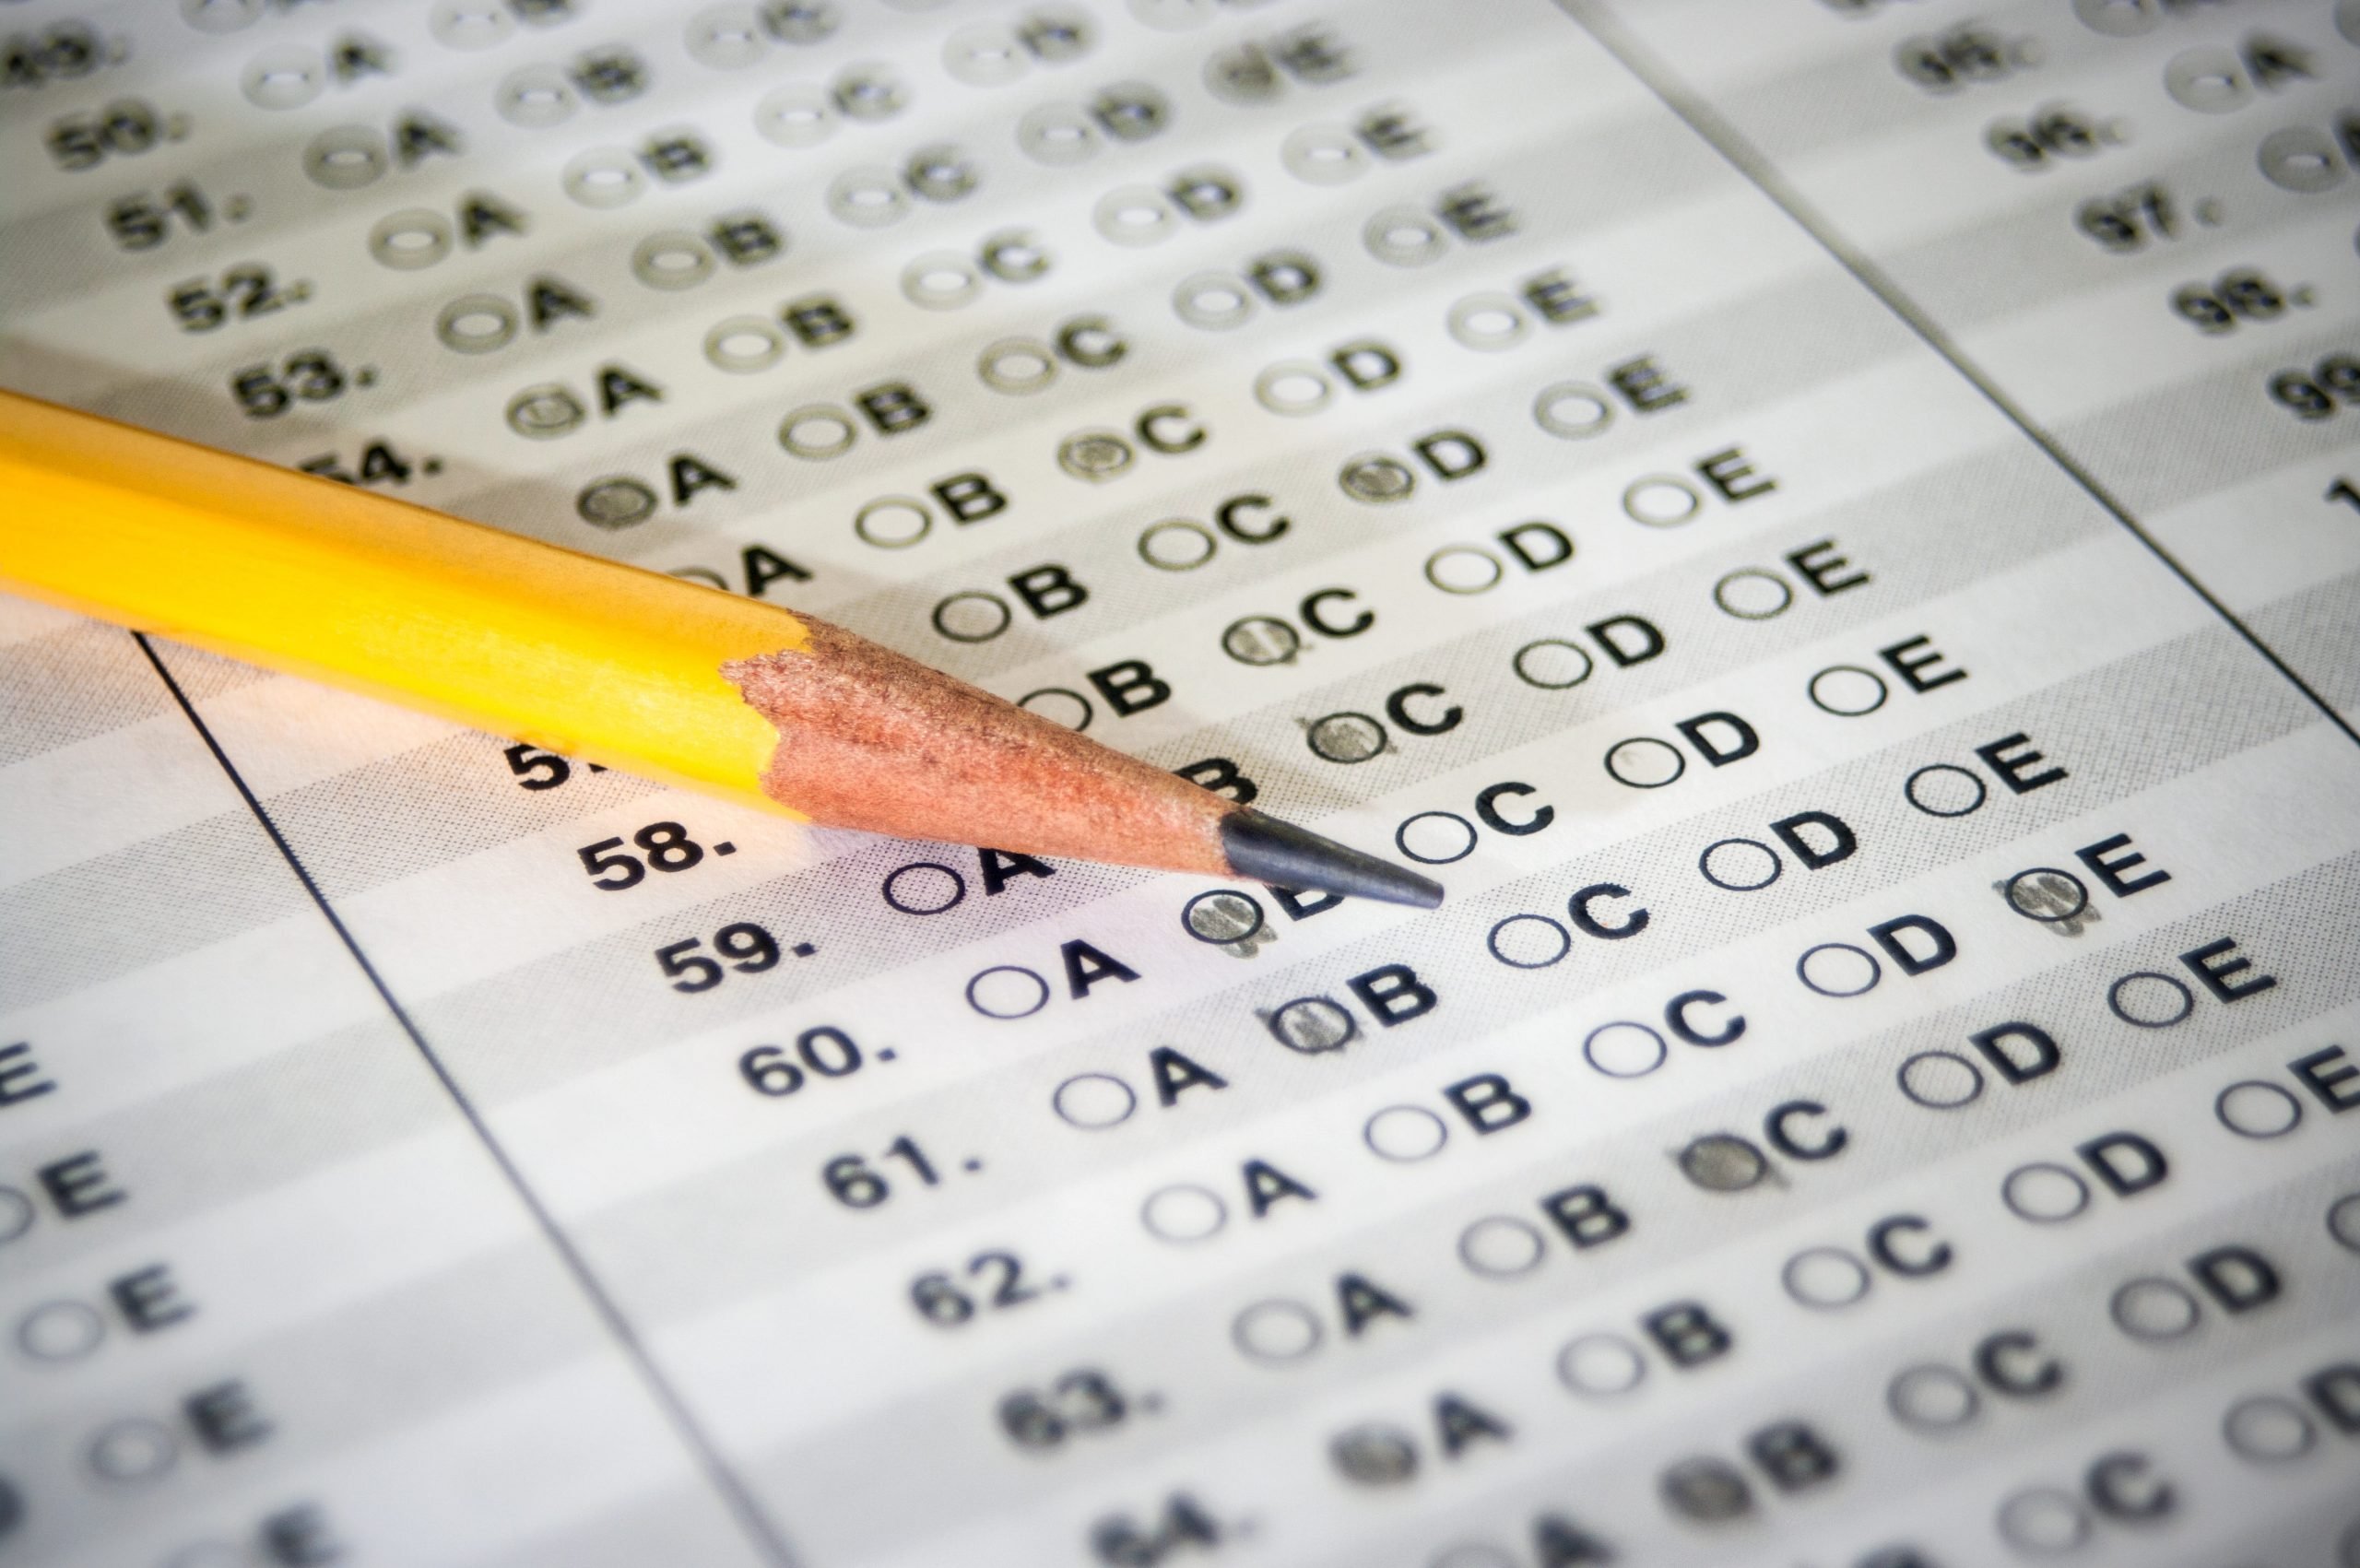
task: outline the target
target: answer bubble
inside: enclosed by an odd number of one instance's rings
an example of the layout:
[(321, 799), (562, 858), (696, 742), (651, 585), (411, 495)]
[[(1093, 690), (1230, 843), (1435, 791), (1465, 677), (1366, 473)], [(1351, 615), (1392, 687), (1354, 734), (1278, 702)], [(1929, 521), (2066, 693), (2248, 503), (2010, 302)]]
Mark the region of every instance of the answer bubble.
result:
[(1228, 1216), (1224, 1203), (1216, 1193), (1197, 1185), (1176, 1185), (1160, 1189), (1147, 1198), (1140, 1210), (1141, 1224), (1158, 1239), (1177, 1244), (1189, 1244), (1210, 1238), (1225, 1227)]
[(827, 190), (826, 204), (831, 213), (847, 225), (866, 229), (878, 229), (894, 224), (905, 215), (909, 205), (892, 173), (875, 168), (856, 168), (839, 174)]
[(1807, 949), (1797, 961), (1796, 973), (1804, 984), (1820, 995), (1845, 999), (1865, 994), (1878, 984), (1882, 972), (1877, 960), (1862, 949), (1845, 943), (1823, 943)]
[(853, 530), (864, 542), (879, 548), (897, 549), (912, 547), (926, 537), (931, 528), (931, 514), (921, 502), (903, 497), (887, 497), (867, 503), (854, 515)]
[(749, 373), (764, 370), (784, 356), (786, 346), (783, 336), (762, 317), (740, 316), (723, 321), (708, 331), (702, 343), (706, 359), (717, 368), (733, 373)]
[(1287, 361), (1268, 367), (1257, 376), (1254, 386), (1256, 400), (1271, 412), (1291, 416), (1301, 416), (1315, 412), (1328, 404), (1333, 394), (1333, 384), (1317, 367), (1300, 361)]
[(380, 264), (395, 270), (417, 270), (433, 265), (450, 253), (454, 239), (448, 224), (439, 214), (424, 209), (406, 209), (379, 219), (372, 228), (368, 242), (371, 253)]
[(1254, 312), (1254, 301), (1242, 282), (1224, 273), (1200, 273), (1185, 279), (1174, 289), (1174, 312), (1186, 324), (1210, 330), (1223, 330), (1243, 324)]
[(712, 252), (695, 236), (678, 231), (657, 234), (642, 241), (633, 250), (631, 265), (634, 277), (649, 287), (667, 291), (678, 291), (696, 286), (713, 274), (715, 265)]
[(1471, 854), (1477, 842), (1477, 829), (1464, 819), (1447, 811), (1433, 810), (1416, 814), (1402, 822), (1395, 836), (1396, 848), (1407, 858), (1429, 865), (1451, 864)]
[(1912, 806), (1929, 815), (1944, 818), (1963, 817), (1981, 808), (1987, 797), (1987, 790), (1980, 778), (1966, 769), (1951, 764), (1935, 763), (1913, 771), (1906, 782), (1904, 794)]
[(1448, 546), (1429, 555), (1422, 571), (1431, 585), (1453, 595), (1474, 595), (1489, 591), (1502, 581), (1504, 570), (1498, 559), (1478, 547)]
[(2179, 1338), (2195, 1328), (2201, 1316), (2201, 1308), (2192, 1294), (2171, 1280), (2150, 1277), (2131, 1280), (2118, 1289), (2109, 1300), (2109, 1315), (2118, 1328), (2132, 1338), (2153, 1341)]
[(1723, 839), (1708, 846), (1699, 856), (1698, 868), (1706, 880), (1726, 890), (1743, 891), (1758, 890), (1776, 881), (1783, 871), (1783, 861), (1777, 853), (1760, 842), (1742, 838)]
[(2252, 89), (2236, 54), (2224, 47), (2201, 47), (2184, 51), (2167, 61), (2164, 74), (2166, 90), (2173, 99), (2185, 107), (2205, 113), (2224, 114), (2240, 108), (2251, 97)]
[(2074, 16), (2092, 30), (2106, 36), (2120, 37), (2137, 36), (2153, 29), (2161, 19), (2162, 12), (2155, 0), (2071, 0)]
[(495, 110), (504, 121), (526, 128), (541, 128), (560, 124), (573, 113), (579, 105), (572, 89), (555, 68), (533, 65), (512, 73), (501, 82), (495, 92)]
[(983, 175), (962, 150), (946, 142), (918, 148), (902, 167), (902, 178), (910, 189), (929, 201), (960, 201), (974, 193)]
[(1507, 917), (1494, 924), (1487, 937), (1487, 947), (1497, 961), (1520, 969), (1548, 968), (1563, 960), (1571, 949), (1570, 933), (1552, 918), (1537, 914), (1524, 914)]
[(596, 149), (574, 158), (566, 167), (561, 179), (566, 193), (581, 206), (608, 210), (626, 205), (641, 195), (644, 183), (639, 168), (624, 154), (608, 149)]
[(1964, 1057), (1947, 1051), (1926, 1051), (1906, 1058), (1896, 1075), (1903, 1092), (1910, 1101), (1930, 1109), (1957, 1109), (1976, 1100), (1985, 1088), (1981, 1070)]
[(2316, 194), (2334, 188), (2345, 179), (2345, 165), (2335, 142), (2327, 134), (2310, 126), (2295, 126), (2273, 132), (2261, 140), (2256, 161), (2266, 179), (2280, 188), (2300, 194)]
[(502, 348), (513, 338), (518, 324), (515, 311), (504, 301), (489, 293), (466, 296), (446, 305), (438, 315), (435, 329), (438, 339), (454, 351), (473, 355), (491, 352)]
[(1800, 1303), (1820, 1310), (1835, 1310), (1848, 1306), (1866, 1297), (1872, 1282), (1867, 1267), (1844, 1250), (1832, 1247), (1817, 1247), (1801, 1252), (1789, 1258), (1781, 1272), (1782, 1284), (1789, 1296)]
[(756, 130), (767, 140), (778, 146), (807, 147), (823, 141), (835, 131), (838, 123), (828, 97), (817, 88), (797, 85), (777, 87), (757, 102), (752, 115)]
[(1755, 1510), (1752, 1492), (1742, 1475), (1727, 1461), (1715, 1456), (1699, 1456), (1676, 1462), (1665, 1468), (1658, 1479), (1658, 1490), (1670, 1511), (1693, 1522), (1709, 1523), (1742, 1518)]
[(1156, 569), (1170, 572), (1190, 571), (1211, 560), (1218, 550), (1218, 542), (1209, 530), (1195, 522), (1184, 519), (1168, 519), (1150, 525), (1139, 536), (1137, 548), (1141, 559)]
[(1447, 328), (1455, 339), (1464, 346), (1482, 351), (1496, 351), (1512, 346), (1525, 336), (1529, 328), (1529, 320), (1508, 295), (1496, 293), (1482, 293), (1463, 298), (1452, 305), (1446, 318)]
[(700, 63), (716, 69), (739, 69), (758, 62), (769, 49), (750, 6), (728, 5), (710, 7), (690, 20), (683, 39), (688, 53)]
[[(1257, 615), (1238, 619), (1224, 630), (1220, 643), (1229, 657), (1248, 666), (1266, 666), (1285, 664), (1298, 656), (1302, 649), (1301, 634), (1289, 623), (1272, 617)], [(1363, 760), (1358, 756), (1335, 756), (1330, 760)], [(1320, 750), (1320, 743), (1313, 740), (1314, 750)], [(1348, 743), (1341, 749), (1352, 749)]]
[(1608, 1076), (1622, 1079), (1640, 1077), (1656, 1070), (1667, 1057), (1667, 1047), (1661, 1036), (1646, 1025), (1620, 1020), (1596, 1028), (1586, 1037), (1583, 1047), (1585, 1057), (1595, 1069)]
[(1349, 712), (1327, 714), (1309, 725), (1305, 738), (1311, 749), (1325, 760), (1346, 764), (1366, 761), (1386, 749), (1387, 735), (1382, 725), (1369, 715)]
[(965, 880), (956, 869), (938, 862), (917, 862), (904, 865), (889, 873), (882, 883), (882, 894), (888, 905), (900, 913), (922, 916), (942, 913), (959, 904), (966, 895)]
[(29, 1311), (18, 1325), (17, 1339), (24, 1354), (36, 1360), (53, 1362), (77, 1360), (95, 1350), (105, 1337), (105, 1323), (97, 1311), (80, 1302), (60, 1301), (43, 1303)]
[[(2360, 1254), (2360, 1191), (2340, 1197), (2330, 1207), (2326, 1217), (2326, 1229), (2332, 1239), (2349, 1250)], [(0, 1238), (6, 1238), (6, 1231), (5, 1208), (0, 1208)], [(4, 1196), (6, 1189), (0, 1189), (0, 1196)]]
[(1403, 463), (1385, 453), (1362, 454), (1347, 461), (1339, 471), (1339, 485), (1350, 498), (1368, 503), (1382, 504), (1405, 499), (1414, 491), (1416, 477)]
[(2051, 924), (2073, 921), (2090, 907), (2087, 888), (2076, 876), (2055, 867), (2036, 867), (2014, 874), (2003, 884), (2003, 895), (2012, 911), (2028, 919)]
[(249, 101), (265, 110), (282, 111), (300, 108), (313, 101), (325, 87), (325, 69), (318, 54), (295, 45), (267, 51), (249, 63), (241, 75), (241, 89)]
[(942, 53), (945, 70), (958, 80), (971, 85), (986, 86), (1006, 83), (1024, 74), (1029, 64), (1025, 52), (1007, 27), (993, 24), (978, 24), (962, 29), (945, 41)]
[(1526, 1273), (1539, 1265), (1546, 1251), (1540, 1232), (1525, 1221), (1506, 1216), (1491, 1216), (1475, 1221), (1462, 1232), (1457, 1248), (1462, 1263), (1475, 1274), (1495, 1279), (1510, 1278)]
[(1685, 756), (1671, 744), (1650, 737), (1634, 737), (1616, 743), (1606, 754), (1604, 765), (1611, 776), (1629, 787), (1644, 789), (1660, 788), (1678, 780), (1685, 771)]
[(1058, 466), (1072, 477), (1101, 483), (1117, 477), (1131, 467), (1136, 456), (1130, 445), (1119, 435), (1110, 430), (1084, 430), (1061, 441), (1057, 452)]
[(1703, 1190), (1726, 1193), (1741, 1191), (1760, 1184), (1770, 1173), (1768, 1162), (1759, 1149), (1746, 1139), (1728, 1133), (1714, 1133), (1692, 1139), (1675, 1157), (1683, 1176)]
[(793, 455), (808, 460), (825, 460), (841, 454), (854, 445), (858, 433), (848, 414), (830, 405), (811, 405), (791, 412), (782, 421), (776, 432), (779, 444)]
[(925, 309), (950, 310), (973, 301), (982, 289), (982, 279), (965, 257), (952, 253), (936, 252), (914, 259), (903, 269), (900, 284), (905, 298)]
[(100, 1429), (88, 1446), (87, 1458), (90, 1468), (103, 1480), (121, 1483), (151, 1481), (171, 1468), (177, 1457), (177, 1445), (171, 1431), (157, 1421), (138, 1419), (119, 1421)]
[(2188, 987), (2172, 976), (2154, 972), (2134, 972), (2114, 981), (2107, 990), (2107, 1006), (2119, 1020), (2141, 1028), (2158, 1029), (2175, 1026), (2189, 1017), (2193, 1009), (2193, 996)]
[(1218, 890), (1195, 895), (1184, 906), (1181, 918), (1185, 929), (1197, 940), (1223, 947), (1250, 939), (1262, 931), (1267, 922), (1261, 904), (1250, 895), (1232, 890)]
[(1232, 1342), (1250, 1359), (1268, 1362), (1296, 1361), (1314, 1352), (1321, 1342), (1322, 1329), (1316, 1315), (1305, 1305), (1287, 1299), (1271, 1299), (1245, 1307), (1233, 1319)]
[(1302, 1054), (1315, 1055), (1340, 1049), (1359, 1033), (1356, 1021), (1341, 1006), (1324, 996), (1296, 998), (1282, 1005), (1268, 1014), (1268, 1026), (1275, 1038), (1288, 1048)]
[(1416, 1448), (1409, 1437), (1396, 1429), (1379, 1425), (1365, 1425), (1339, 1433), (1330, 1444), (1330, 1458), (1346, 1479), (1362, 1485), (1398, 1485), (1413, 1479), (1418, 1466)]
[(1016, 136), (1020, 148), (1037, 161), (1053, 166), (1068, 167), (1087, 160), (1100, 151), (1102, 141), (1097, 128), (1079, 107), (1062, 103), (1040, 104), (1019, 118)]
[(1170, 235), (1174, 220), (1173, 210), (1163, 193), (1144, 185), (1132, 185), (1111, 191), (1098, 200), (1093, 214), (1093, 224), (1104, 238), (1122, 245), (1143, 246), (1158, 242)]
[(987, 347), (978, 358), (978, 375), (993, 390), (1014, 395), (1026, 395), (1046, 388), (1056, 377), (1057, 366), (1053, 353), (1044, 346), (1026, 338), (1003, 339)]
[(1074, 733), (1086, 733), (1094, 718), (1093, 709), (1087, 698), (1068, 689), (1045, 688), (1027, 693), (1018, 700), (1017, 705)]
[(1726, 574), (1716, 583), (1711, 594), (1717, 607), (1733, 618), (1748, 620), (1766, 620), (1784, 613), (1793, 603), (1793, 588), (1776, 572), (1747, 567)]
[(986, 1018), (1007, 1020), (1031, 1016), (1044, 1008), (1051, 991), (1045, 980), (1036, 973), (1021, 966), (1001, 965), (990, 967), (973, 977), (964, 990), (971, 1008)]
[(1413, 1162), (1433, 1157), (1446, 1146), (1448, 1135), (1447, 1125), (1434, 1113), (1419, 1106), (1398, 1105), (1383, 1109), (1371, 1115), (1363, 1126), (1363, 1140), (1377, 1156), (1395, 1162)]
[(1325, 185), (1345, 183), (1366, 171), (1369, 160), (1356, 140), (1341, 128), (1312, 124), (1292, 132), (1280, 146), (1281, 161), (1291, 173), (1307, 183)]
[(2060, 1223), (2075, 1218), (2087, 1208), (2091, 1196), (2087, 1185), (2074, 1172), (2054, 1163), (2037, 1162), (2015, 1168), (2003, 1180), (2000, 1190), (2004, 1204), (2018, 1217), (2036, 1223)]
[(1447, 252), (1448, 242), (1438, 222), (1416, 207), (1398, 206), (1379, 211), (1363, 228), (1363, 243), (1373, 256), (1392, 265), (1419, 266), (1437, 261)]
[(2228, 1085), (2216, 1097), (2213, 1109), (2217, 1119), (2231, 1131), (2247, 1138), (2260, 1139), (2274, 1138), (2292, 1131), (2302, 1121), (2303, 1106), (2292, 1092), (2276, 1084), (2259, 1080), (2245, 1080)]
[(23, 1235), (32, 1226), (36, 1212), (31, 1200), (20, 1191), (12, 1187), (0, 1186), (0, 1244), (5, 1244)]
[(1610, 1397), (1629, 1392), (1642, 1383), (1647, 1371), (1645, 1355), (1631, 1342), (1612, 1334), (1599, 1333), (1578, 1337), (1564, 1344), (1554, 1362), (1559, 1380), (1572, 1392), (1594, 1397)]
[(560, 383), (547, 383), (525, 389), (511, 399), (505, 409), (505, 420), (513, 431), (528, 439), (544, 440), (560, 437), (582, 426), (588, 416), (572, 391)]
[(603, 528), (617, 529), (635, 525), (653, 515), (657, 507), (657, 496), (646, 484), (624, 475), (600, 479), (584, 488), (577, 497), (576, 513), (584, 521)]
[(2086, 1542), (2092, 1527), (2089, 1516), (2072, 1494), (2052, 1488), (2034, 1488), (2013, 1493), (2002, 1502), (1997, 1515), (1998, 1527), (2004, 1539), (2024, 1551), (2052, 1555), (2075, 1550)]
[(1978, 1394), (1964, 1375), (1943, 1365), (1927, 1364), (1903, 1370), (1889, 1382), (1885, 1397), (1888, 1408), (1903, 1424), (1925, 1431), (1944, 1431), (1963, 1425), (1976, 1416), (1981, 1403)]
[(1137, 1096), (1127, 1082), (1111, 1075), (1092, 1073), (1073, 1076), (1064, 1080), (1053, 1093), (1053, 1107), (1060, 1118), (1083, 1130), (1103, 1130), (1127, 1121), (1136, 1109)]
[(2222, 1428), (2224, 1443), (2240, 1456), (2261, 1463), (2281, 1463), (2300, 1457), (2316, 1444), (2317, 1428), (2304, 1409), (2287, 1398), (2260, 1395), (2238, 1401), (2224, 1413)]
[(332, 190), (353, 190), (372, 183), (385, 171), (385, 156), (374, 132), (360, 127), (338, 127), (321, 134), (306, 146), (303, 157), (304, 172), (314, 183)]
[(1681, 525), (1693, 518), (1702, 508), (1702, 498), (1689, 486), (1676, 478), (1658, 475), (1636, 481), (1623, 492), (1622, 508), (1633, 520), (1652, 527), (1668, 527)]
[(1553, 690), (1571, 689), (1587, 679), (1594, 670), (1594, 661), (1582, 647), (1561, 639), (1541, 639), (1520, 647), (1512, 658), (1512, 667), (1518, 678), (1533, 687)]
[(1612, 423), (1615, 409), (1601, 390), (1582, 383), (1559, 383), (1544, 388), (1536, 395), (1532, 407), (1535, 423), (1547, 433), (1567, 440), (1583, 440), (1601, 432)]
[(1879, 710), (1888, 699), (1888, 689), (1882, 678), (1870, 671), (1853, 666), (1835, 666), (1817, 672), (1809, 681), (1806, 691), (1811, 701), (1823, 711), (1840, 716), (1861, 716)]
[(963, 643), (978, 643), (991, 641), (1005, 632), (1012, 622), (1012, 609), (1004, 600), (987, 592), (967, 591), (946, 597), (936, 606), (929, 618), (934, 628), (942, 637)]
[[(894, 117), (907, 106), (908, 91), (889, 66), (878, 63), (849, 65), (838, 73), (831, 88), (830, 99), (846, 117), (867, 123), (878, 123)], [(780, 13), (774, 9), (767, 15), (773, 23)]]

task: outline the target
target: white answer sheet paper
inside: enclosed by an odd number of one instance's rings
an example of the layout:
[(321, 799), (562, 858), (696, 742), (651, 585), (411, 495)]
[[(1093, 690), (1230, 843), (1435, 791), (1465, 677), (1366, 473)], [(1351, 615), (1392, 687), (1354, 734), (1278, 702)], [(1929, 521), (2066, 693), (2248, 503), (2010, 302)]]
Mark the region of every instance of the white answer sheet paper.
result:
[(1449, 890), (1436, 912), (802, 827), (16, 599), (0, 598), (0, 1567), (1710, 1568), (1959, 1568), (2013, 1563), (2360, 1568), (2360, 0), (20, 0), (0, 6), (0, 384), (832, 619), (1213, 789), (1431, 871)]

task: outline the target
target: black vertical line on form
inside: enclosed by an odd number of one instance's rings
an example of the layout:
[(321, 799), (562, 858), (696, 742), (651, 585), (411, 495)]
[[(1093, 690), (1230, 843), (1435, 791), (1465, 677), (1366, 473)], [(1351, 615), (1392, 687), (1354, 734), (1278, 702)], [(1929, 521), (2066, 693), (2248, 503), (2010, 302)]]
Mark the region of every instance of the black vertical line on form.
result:
[(490, 1129), (485, 1118), (381, 975), (144, 633), (130, 633), (253, 815), (519, 1198), (704, 1472), (762, 1555), (780, 1568), (796, 1568), (796, 1559), (782, 1535), (692, 1416), (682, 1398), (665, 1377), (634, 1328)]
[(1665, 64), (1636, 41), (1594, 0), (1555, 0), (1562, 9), (1732, 167), (1768, 197), (2120, 525), (2353, 742), (2360, 745), (2360, 731), (2171, 553), (2100, 481), (2019, 406), (1874, 262), (1840, 235), (1732, 124), (1688, 88)]

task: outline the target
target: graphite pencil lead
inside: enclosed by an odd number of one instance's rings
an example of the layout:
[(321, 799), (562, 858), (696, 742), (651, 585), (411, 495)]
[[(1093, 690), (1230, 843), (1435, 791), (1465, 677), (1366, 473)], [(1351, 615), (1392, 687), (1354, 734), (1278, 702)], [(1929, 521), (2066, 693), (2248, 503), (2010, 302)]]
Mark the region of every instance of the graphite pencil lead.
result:
[(1444, 897), (1443, 886), (1428, 878), (1250, 808), (1238, 808), (1224, 815), (1220, 821), (1221, 843), (1232, 872), (1238, 876), (1283, 887), (1324, 891), (1425, 908), (1438, 907)]

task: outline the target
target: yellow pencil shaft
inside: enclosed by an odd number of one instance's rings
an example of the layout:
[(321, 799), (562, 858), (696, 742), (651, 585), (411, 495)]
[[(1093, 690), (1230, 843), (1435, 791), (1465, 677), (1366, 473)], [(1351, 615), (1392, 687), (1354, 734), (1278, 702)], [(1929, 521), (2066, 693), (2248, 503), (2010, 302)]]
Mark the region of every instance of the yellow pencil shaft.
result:
[(563, 753), (773, 808), (757, 782), (778, 736), (717, 670), (724, 661), (806, 646), (804, 624), (784, 610), (694, 584), (541, 544), (338, 484), (0, 392), (0, 584), (58, 606), (414, 707)]

